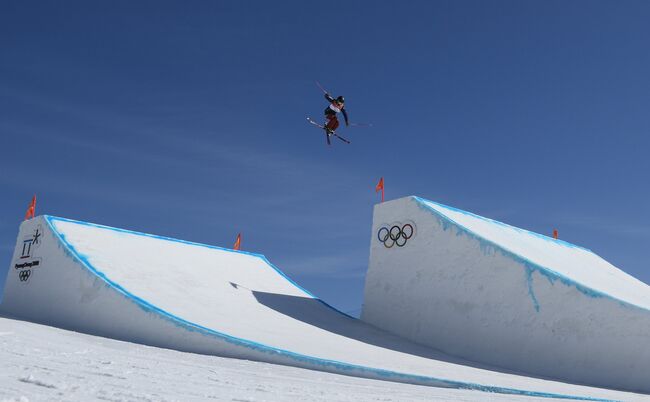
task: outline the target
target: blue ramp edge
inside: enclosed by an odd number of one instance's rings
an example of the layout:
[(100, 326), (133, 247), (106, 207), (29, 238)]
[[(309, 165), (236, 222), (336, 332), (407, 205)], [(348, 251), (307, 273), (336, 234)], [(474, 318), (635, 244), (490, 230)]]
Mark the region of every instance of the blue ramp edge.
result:
[[(353, 376), (412, 384), (448, 388), (465, 389), (493, 393), (573, 400), (596, 401), (606, 402), (615, 400), (573, 395), (550, 393), (503, 387), (404, 373), (320, 358), (289, 351), (268, 345), (233, 336), (196, 324), (168, 312), (129, 292), (117, 283), (113, 282), (102, 272), (90, 263), (88, 257), (81, 253), (55, 228), (54, 221), (66, 222), (168, 241), (198, 246), (254, 256), (261, 259), (290, 283), (320, 301), (309, 292), (303, 289), (267, 260), (263, 255), (249, 252), (232, 250), (225, 248), (143, 233), (80, 221), (44, 215), (47, 224), (66, 250), (93, 274), (102, 279), (107, 285), (138, 305), (143, 311), (156, 313), (161, 317), (186, 330), (197, 332), (229, 343), (236, 346), (250, 349), (271, 356), (281, 356), (323, 371)], [(355, 319), (323, 302), (328, 307), (351, 319)]]
[(443, 226), (446, 231), (451, 224), (465, 235), (478, 241), (483, 249), (491, 248), (498, 251), (503, 255), (516, 261), (523, 265), (526, 270), (529, 292), (537, 311), (540, 307), (534, 294), (532, 288), (532, 273), (537, 272), (548, 279), (552, 283), (557, 280), (568, 286), (574, 287), (580, 292), (586, 296), (592, 298), (606, 298), (615, 301), (624, 307), (636, 309), (640, 310), (646, 313), (650, 313), (650, 309), (622, 300), (605, 292), (589, 287), (550, 268), (531, 261), (531, 260), (497, 243), (485, 238), (441, 212), (430, 206), (428, 203), (440, 206), (444, 208), (498, 225), (512, 228), (518, 231), (538, 237), (550, 242), (555, 242), (571, 248), (578, 248), (589, 252), (595, 255), (591, 250), (560, 240), (550, 238), (544, 235), (511, 226), (504, 223), (487, 218), (462, 210), (415, 196), (411, 196), (417, 203), (420, 208), (429, 212), (443, 222)]

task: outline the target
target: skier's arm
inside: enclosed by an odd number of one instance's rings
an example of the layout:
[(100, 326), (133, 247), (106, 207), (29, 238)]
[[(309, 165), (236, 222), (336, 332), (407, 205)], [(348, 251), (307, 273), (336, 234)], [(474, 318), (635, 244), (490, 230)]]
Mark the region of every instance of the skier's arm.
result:
[(330, 94), (326, 93), (325, 94), (325, 99), (329, 101), (329, 102), (333, 102), (334, 100), (334, 99)]
[(341, 110), (344, 117), (345, 122), (346, 126), (349, 126), (348, 115), (345, 109), (343, 109)]

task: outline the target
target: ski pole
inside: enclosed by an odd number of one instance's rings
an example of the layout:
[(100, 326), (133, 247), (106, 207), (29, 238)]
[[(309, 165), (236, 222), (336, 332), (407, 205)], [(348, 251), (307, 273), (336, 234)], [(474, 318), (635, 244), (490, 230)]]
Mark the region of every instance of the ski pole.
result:
[(321, 86), (321, 84), (317, 81), (315, 81), (316, 84), (325, 94), (329, 94), (329, 92)]

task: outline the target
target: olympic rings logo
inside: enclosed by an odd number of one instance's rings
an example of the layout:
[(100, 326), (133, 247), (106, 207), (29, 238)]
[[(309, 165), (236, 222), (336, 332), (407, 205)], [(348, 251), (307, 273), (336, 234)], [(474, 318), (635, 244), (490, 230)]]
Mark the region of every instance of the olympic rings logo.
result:
[(19, 272), (19, 280), (22, 282), (27, 282), (29, 279), (31, 275), (31, 270), (27, 269), (28, 270), (23, 270)]
[(378, 240), (387, 248), (391, 248), (395, 245), (402, 247), (406, 244), (408, 240), (412, 238), (415, 232), (413, 225), (407, 223), (403, 225), (397, 224), (390, 226), (382, 226), (377, 233)]

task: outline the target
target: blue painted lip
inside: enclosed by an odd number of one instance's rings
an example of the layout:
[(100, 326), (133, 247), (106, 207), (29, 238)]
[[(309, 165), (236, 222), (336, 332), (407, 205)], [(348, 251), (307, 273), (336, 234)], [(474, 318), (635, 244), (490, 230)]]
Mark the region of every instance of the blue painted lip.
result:
[[(308, 364), (315, 368), (319, 367), (326, 371), (332, 371), (341, 374), (386, 380), (413, 384), (480, 391), (504, 394), (549, 398), (606, 402), (611, 400), (607, 399), (532, 391), (473, 383), (434, 377), (403, 373), (320, 358), (301, 354), (233, 336), (190, 322), (155, 306), (147, 301), (134, 295), (110, 279), (101, 271), (91, 264), (86, 256), (81, 253), (70, 243), (66, 240), (65, 235), (56, 229), (56, 221), (66, 222), (163, 240), (204, 247), (254, 256), (261, 259), (288, 281), (299, 289), (310, 295), (310, 293), (300, 287), (266, 259), (263, 255), (229, 249), (160, 236), (143, 233), (101, 225), (44, 215), (45, 220), (52, 231), (61, 243), (81, 265), (100, 278), (109, 286), (146, 311), (156, 313), (161, 317), (187, 330), (197, 332), (229, 343), (238, 346), (273, 356), (280, 355), (291, 359), (298, 363)], [(324, 305), (352, 319), (356, 320), (326, 304)]]
[(626, 307), (640, 310), (645, 313), (650, 312), (650, 309), (620, 299), (607, 293), (585, 285), (550, 268), (531, 261), (531, 260), (504, 247), (480, 235), (441, 212), (432, 207), (428, 203), (436, 205), (489, 222), (508, 227), (551, 241), (559, 243), (569, 247), (582, 249), (595, 255), (591, 250), (560, 240), (553, 239), (537, 233), (518, 228), (487, 218), (465, 211), (432, 201), (415, 196), (410, 196), (418, 205), (444, 221), (455, 226), (461, 231), (470, 237), (475, 239), (481, 243), (501, 252), (502, 254), (519, 262), (529, 271), (535, 271), (546, 277), (551, 282), (558, 280), (568, 286), (573, 286), (580, 292), (586, 296), (593, 298), (606, 298), (614, 301)]
[[(478, 215), (468, 211), (463, 210), (437, 202), (421, 198), (416, 196), (411, 196), (419, 202), (433, 204), (461, 214), (470, 216), (496, 225), (506, 227), (510, 229), (536, 237), (540, 238), (547, 241), (563, 245), (567, 247), (581, 249), (593, 253), (590, 249), (559, 239), (557, 239), (538, 233), (514, 226), (489, 218)], [(448, 219), (452, 222), (451, 218)], [(459, 225), (457, 222), (453, 222)], [(436, 212), (440, 214), (437, 210)]]

